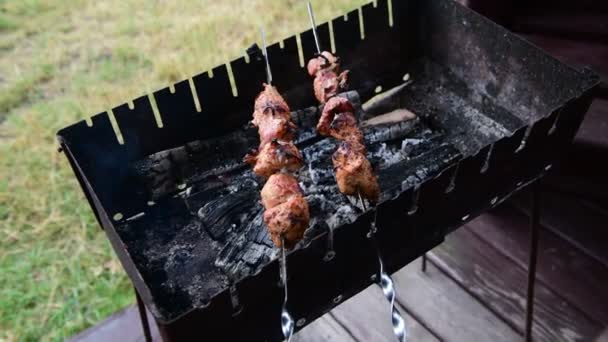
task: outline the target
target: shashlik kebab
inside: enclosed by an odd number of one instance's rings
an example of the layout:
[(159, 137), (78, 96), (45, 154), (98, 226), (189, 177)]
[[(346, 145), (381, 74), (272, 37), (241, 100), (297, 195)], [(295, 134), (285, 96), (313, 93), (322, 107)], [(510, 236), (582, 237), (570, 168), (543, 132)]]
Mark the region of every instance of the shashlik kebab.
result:
[(263, 90), (255, 100), (252, 124), (258, 127), (260, 138), (259, 150), (244, 157), (245, 161), (254, 164), (254, 171), (258, 176), (269, 177), (261, 192), (261, 200), (265, 209), (263, 218), (273, 242), (281, 251), (280, 272), (284, 293), (283, 303), (280, 318), (281, 328), (284, 338), (289, 342), (293, 335), (295, 323), (287, 308), (288, 297), (287, 280), (287, 256), (286, 249), (293, 247), (296, 243), (302, 239), (310, 220), (309, 207), (296, 178), (288, 172), (295, 172), (302, 164), (303, 160), (300, 152), (292, 142), (297, 126), (291, 121), (290, 110), (287, 103), (272, 85), (272, 74), (269, 61), (264, 30), (260, 28), (263, 45), (263, 53), (266, 65), (267, 81)]
[(380, 191), (376, 176), (370, 163), (366, 156), (366, 149), (363, 135), (358, 125), (353, 106), (348, 99), (335, 96), (345, 90), (348, 71), (339, 72), (339, 59), (329, 52), (324, 51), (309, 61), (307, 68), (310, 75), (315, 77), (314, 84), (315, 95), (320, 102), (325, 104), (316, 129), (322, 135), (331, 136), (343, 142), (332, 156), (332, 161), (339, 190), (346, 195), (360, 195), (373, 203), (378, 202)]
[(260, 145), (258, 150), (248, 154), (244, 157), (245, 162), (252, 164), (254, 173), (262, 177), (268, 178), (261, 192), (261, 199), (265, 210), (263, 218), (274, 244), (280, 248), (291, 248), (302, 239), (304, 232), (308, 226), (310, 217), (308, 204), (299, 186), (297, 179), (291, 174), (299, 169), (303, 164), (303, 159), (300, 152), (293, 142), (296, 126), (291, 120), (289, 107), (274, 86), (264, 83), (264, 89), (257, 97), (255, 103), (252, 124), (257, 127), (260, 137)]
[[(343, 141), (341, 145), (332, 157), (337, 183), (341, 192), (350, 195), (357, 194), (365, 211), (366, 207), (363, 197), (367, 198), (371, 203), (377, 202), (380, 194), (378, 182), (369, 162), (366, 157), (366, 151), (363, 136), (358, 127), (352, 104), (347, 100), (337, 98), (334, 96), (346, 87), (347, 72), (338, 73), (339, 69), (339, 59), (328, 52), (321, 52), (314, 16), (311, 3), (308, 1), (308, 11), (317, 50), (318, 56), (310, 61), (307, 66), (310, 75), (314, 77), (315, 95), (320, 103), (326, 103), (317, 128), (321, 134), (333, 136)], [(369, 235), (378, 255), (379, 271), (378, 285), (382, 288), (383, 293), (390, 304), (391, 310), (390, 316), (394, 334), (400, 342), (405, 342), (407, 334), (404, 321), (399, 311), (395, 306), (395, 294), (393, 281), (384, 270), (381, 254), (375, 238), (375, 221), (370, 227)]]
[(340, 72), (339, 70), (340, 64), (340, 59), (329, 52), (324, 51), (309, 61), (307, 65), (307, 69), (310, 76), (314, 77), (313, 85), (316, 98), (321, 104), (325, 103), (331, 98), (339, 93), (345, 91), (348, 85), (348, 70)]

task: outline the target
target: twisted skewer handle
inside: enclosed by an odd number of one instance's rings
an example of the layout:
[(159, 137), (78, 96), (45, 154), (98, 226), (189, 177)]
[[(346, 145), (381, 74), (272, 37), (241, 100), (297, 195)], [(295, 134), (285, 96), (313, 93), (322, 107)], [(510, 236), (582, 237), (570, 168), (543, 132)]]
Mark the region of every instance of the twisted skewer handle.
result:
[(288, 342), (290, 341), (294, 331), (294, 323), (293, 319), (289, 313), (286, 308), (286, 305), (283, 305), (282, 311), (281, 314), (281, 325), (282, 331), (286, 341)]
[[(406, 340), (407, 333), (404, 320), (401, 314), (395, 305), (396, 292), (394, 286), (394, 284), (390, 276), (384, 271), (384, 267), (378, 243), (376, 239), (376, 234), (377, 230), (376, 223), (376, 214), (370, 226), (370, 230), (368, 234), (376, 251), (379, 265), (379, 273), (380, 277), (378, 278), (377, 283), (381, 288), (385, 297), (390, 304), (391, 318), (391, 322), (394, 334), (400, 342), (405, 342)], [(366, 205), (360, 193), (358, 194), (363, 210), (366, 211), (367, 209)]]
[(294, 331), (294, 321), (287, 309), (288, 294), (287, 283), (287, 266), (286, 253), (284, 241), (283, 237), (281, 237), (281, 248), (280, 271), (281, 279), (284, 290), (284, 299), (281, 312), (281, 328), (286, 341), (288, 342), (290, 341)]
[[(389, 301), (390, 305), (391, 313), (391, 322), (393, 327), (393, 331), (399, 342), (405, 342), (407, 333), (405, 327), (405, 323), (403, 318), (401, 314), (395, 305), (395, 299), (396, 295), (393, 282), (389, 275), (383, 271), (381, 266), (380, 278), (378, 284), (381, 288), (385, 297)], [(382, 260), (379, 257), (379, 261), (382, 266)]]

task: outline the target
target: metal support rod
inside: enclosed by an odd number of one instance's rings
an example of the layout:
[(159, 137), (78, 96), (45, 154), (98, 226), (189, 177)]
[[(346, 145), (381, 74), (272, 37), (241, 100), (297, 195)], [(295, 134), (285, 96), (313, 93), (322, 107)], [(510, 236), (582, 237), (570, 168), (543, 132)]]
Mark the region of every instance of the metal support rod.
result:
[(540, 181), (537, 181), (532, 184), (531, 201), (531, 207), (530, 228), (531, 232), (529, 257), (528, 272), (528, 281), (526, 303), (526, 319), (524, 340), (527, 342), (532, 340), (533, 309), (534, 307), (534, 288), (535, 284), (539, 236), (540, 222)]
[(142, 328), (146, 342), (152, 342), (152, 340), (150, 328), (147, 316), (147, 313), (146, 308), (136, 288), (134, 286), (134, 290), (137, 302), (140, 319), (142, 326)]
[(425, 252), (422, 256), (421, 269), (422, 272), (426, 272), (427, 266), (427, 255)]

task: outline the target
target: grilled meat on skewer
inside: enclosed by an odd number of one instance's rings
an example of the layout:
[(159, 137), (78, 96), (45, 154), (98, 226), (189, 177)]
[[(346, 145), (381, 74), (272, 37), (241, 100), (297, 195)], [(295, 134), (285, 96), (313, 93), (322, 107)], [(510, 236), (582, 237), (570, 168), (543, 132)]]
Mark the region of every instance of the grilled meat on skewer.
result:
[(257, 97), (254, 104), (254, 111), (252, 123), (258, 127), (260, 123), (260, 117), (268, 115), (284, 117), (289, 120), (290, 118), (290, 109), (287, 103), (274, 86), (263, 83), (264, 89)]
[(343, 142), (333, 155), (332, 158), (337, 184), (341, 192), (347, 195), (356, 195), (359, 193), (373, 203), (378, 202), (380, 191), (376, 176), (369, 161), (366, 157), (365, 147), (363, 145), (356, 143)]
[(315, 77), (317, 73), (321, 70), (329, 70), (333, 71), (338, 72), (340, 65), (340, 61), (339, 57), (335, 56), (331, 53), (327, 51), (325, 51), (308, 61), (307, 70), (310, 76)]
[(344, 71), (339, 74), (331, 70), (323, 69), (317, 73), (313, 82), (315, 96), (320, 103), (326, 103), (329, 99), (346, 90), (348, 85), (348, 71)]
[(307, 68), (309, 75), (314, 77), (314, 87), (315, 95), (320, 103), (326, 103), (316, 128), (321, 135), (331, 136), (343, 142), (333, 155), (332, 160), (339, 190), (346, 195), (355, 195), (360, 194), (374, 204), (378, 201), (380, 192), (378, 182), (371, 165), (366, 156), (364, 137), (358, 126), (354, 108), (348, 99), (334, 96), (346, 89), (348, 71), (339, 73), (340, 63), (339, 58), (328, 52), (324, 52), (309, 61)]
[(266, 224), (273, 242), (278, 247), (283, 247), (281, 243), (281, 237), (283, 237), (286, 248), (291, 248), (302, 238), (310, 220), (308, 204), (304, 197), (296, 179), (291, 175), (283, 173), (276, 173), (271, 176), (266, 183), (261, 192), (262, 202), (266, 210), (263, 217)]
[(357, 126), (357, 121), (353, 111), (355, 111), (352, 105), (348, 99), (340, 97), (333, 97), (325, 105), (322, 113), (316, 128), (319, 133), (326, 136), (332, 136), (338, 140), (363, 143), (363, 135)]
[(264, 84), (264, 89), (257, 97), (255, 103), (252, 124), (257, 127), (260, 138), (259, 150), (252, 151), (244, 157), (244, 161), (252, 165), (255, 175), (269, 178), (260, 193), (265, 210), (263, 217), (273, 242), (278, 247), (291, 248), (301, 239), (309, 223), (309, 208), (295, 177), (285, 172), (295, 172), (303, 166), (303, 156), (293, 142), (296, 126), (291, 120), (289, 105), (272, 85)]
[(261, 192), (261, 201), (265, 208), (272, 208), (287, 201), (287, 199), (295, 194), (301, 193), (301, 190), (297, 181), (293, 176), (285, 173), (276, 173), (270, 177), (264, 186)]
[(310, 76), (314, 77), (314, 81), (313, 84), (315, 96), (320, 103), (324, 103), (339, 93), (346, 90), (348, 81), (348, 71), (339, 72), (340, 64), (339, 58), (329, 52), (325, 51), (309, 61), (307, 65), (307, 69)]
[(279, 139), (285, 141), (290, 141), (294, 138), (297, 127), (291, 120), (276, 116), (269, 115), (264, 117), (260, 118), (259, 122), (258, 131), (260, 138), (260, 146), (263, 147), (271, 141)]
[(252, 124), (257, 127), (260, 137), (260, 147), (262, 147), (267, 143), (274, 139), (289, 140), (293, 140), (296, 128), (295, 124), (291, 121), (290, 108), (274, 87), (270, 85), (264, 84), (264, 90), (257, 96), (255, 103)]
[(275, 173), (285, 170), (285, 171), (294, 172), (301, 168), (303, 164), (303, 158), (298, 148), (290, 141), (275, 140), (274, 140), (262, 146), (261, 150), (246, 155), (244, 161), (255, 166), (253, 170), (256, 175), (263, 177), (268, 177)]

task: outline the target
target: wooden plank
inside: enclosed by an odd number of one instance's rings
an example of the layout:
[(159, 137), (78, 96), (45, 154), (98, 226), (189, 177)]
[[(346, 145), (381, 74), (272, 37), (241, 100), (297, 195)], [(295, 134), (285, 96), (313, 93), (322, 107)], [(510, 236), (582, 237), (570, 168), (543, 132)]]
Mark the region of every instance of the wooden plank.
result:
[[(429, 256), (430, 260), (456, 280), (490, 308), (517, 329), (521, 333), (524, 328), (526, 294), (527, 272), (511, 260), (491, 247), (468, 230), (462, 229), (451, 234), (444, 244), (433, 250)], [(546, 341), (587, 341), (596, 336), (601, 329), (600, 325), (585, 318), (582, 313), (566, 301), (558, 296), (543, 284), (538, 281), (535, 288), (535, 304), (533, 334), (536, 339)]]
[(399, 303), (415, 316), (418, 320), (440, 337), (443, 341), (513, 341), (520, 340), (521, 336), (487, 308), (460, 287), (456, 283), (441, 272), (433, 265), (428, 265), (426, 274), (420, 271), (420, 261), (416, 261), (393, 275)]
[[(103, 321), (92, 327), (72, 337), (69, 342), (105, 342), (110, 341), (133, 342), (140, 342), (144, 340), (144, 336), (137, 306), (133, 305), (111, 315)], [(150, 313), (148, 313), (148, 319), (150, 323), (153, 341), (161, 341), (157, 327)]]
[(608, 159), (608, 149), (583, 143), (572, 146), (564, 160), (552, 171), (547, 176), (543, 181), (542, 189), (544, 193), (549, 193), (562, 194), (562, 196), (590, 200), (608, 209), (608, 180), (605, 176), (608, 172), (608, 166), (603, 165), (597, 161)]
[[(592, 103), (580, 127), (576, 137), (575, 143), (580, 141), (604, 147), (608, 152), (608, 100), (595, 99)], [(608, 46), (605, 61), (606, 67), (608, 70)]]
[(587, 12), (575, 11), (553, 10), (545, 8), (534, 13), (529, 13), (518, 16), (514, 18), (511, 28), (513, 31), (529, 33), (534, 32), (553, 35), (581, 40), (591, 40), (603, 42), (608, 41), (608, 22), (606, 19), (606, 14), (591, 11)]
[(334, 341), (353, 342), (357, 341), (351, 334), (342, 327), (340, 323), (335, 320), (330, 314), (325, 314), (325, 315), (317, 319), (297, 333), (292, 337), (292, 341), (297, 342), (317, 342)]
[[(586, 313), (592, 319), (608, 327), (608, 292), (604, 289), (608, 281), (608, 268), (579, 250), (550, 231), (542, 228), (539, 235), (539, 244), (537, 270), (537, 279), (555, 292)], [(530, 231), (527, 217), (518, 210), (509, 205), (503, 205), (487, 213), (468, 223), (465, 227), (494, 248), (514, 261), (523, 269), (527, 269), (528, 264)]]
[[(390, 321), (391, 314), (389, 309), (389, 305), (384, 296), (381, 289), (377, 286), (373, 285), (332, 310), (331, 315), (347, 329), (359, 341), (380, 341), (395, 342), (395, 338)], [(409, 341), (439, 341), (436, 337), (413, 317), (402, 307), (398, 307), (405, 321)]]
[[(606, 241), (608, 241), (608, 226), (606, 223), (608, 219), (603, 211), (600, 211), (578, 199), (553, 193), (543, 193), (541, 200), (541, 222), (543, 226), (555, 233), (589, 255), (608, 267), (608, 250), (606, 247)], [(529, 206), (525, 192), (511, 199), (513, 204), (519, 209), (526, 213), (529, 213)]]
[(557, 58), (567, 63), (579, 66), (589, 66), (602, 75), (604, 80), (608, 77), (608, 48), (605, 44), (589, 42), (582, 42), (579, 40), (572, 40), (566, 39), (562, 36), (549, 36), (536, 33), (522, 35), (524, 38), (532, 42), (548, 52)]
[[(565, 193), (579, 194), (583, 198), (591, 199), (597, 202), (605, 208), (608, 208), (608, 180), (606, 176), (608, 172), (608, 166), (597, 162), (608, 158), (608, 109), (608, 101), (596, 98), (592, 103), (584, 119), (572, 146), (566, 151), (565, 156), (554, 171), (550, 172), (543, 183), (543, 188), (561, 191)], [(608, 51), (605, 64), (608, 70)]]
[(597, 337), (599, 338), (595, 339), (595, 342), (608, 342), (608, 328), (607, 328)]

